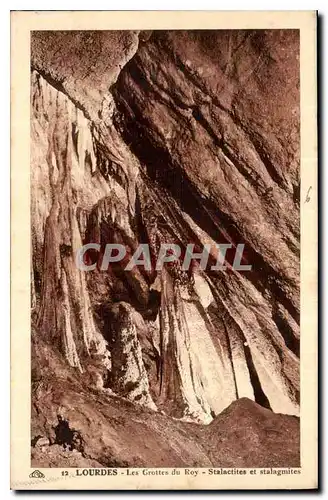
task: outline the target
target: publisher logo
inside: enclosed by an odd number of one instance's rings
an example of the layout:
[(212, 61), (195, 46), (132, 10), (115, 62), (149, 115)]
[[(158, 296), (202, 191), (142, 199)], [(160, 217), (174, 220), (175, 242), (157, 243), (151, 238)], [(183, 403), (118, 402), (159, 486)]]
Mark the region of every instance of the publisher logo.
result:
[(33, 471), (29, 476), (31, 478), (39, 479), (44, 478), (45, 478), (45, 476), (41, 471), (37, 470)]

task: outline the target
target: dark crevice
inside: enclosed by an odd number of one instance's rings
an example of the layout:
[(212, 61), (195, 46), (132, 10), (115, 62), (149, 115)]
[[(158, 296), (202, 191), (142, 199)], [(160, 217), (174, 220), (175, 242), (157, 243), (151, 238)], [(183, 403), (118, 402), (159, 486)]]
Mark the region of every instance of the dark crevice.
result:
[(77, 158), (79, 159), (78, 146), (78, 139), (79, 131), (78, 131), (76, 123), (72, 123), (72, 140), (75, 153)]
[(244, 349), (246, 361), (252, 385), (254, 392), (255, 401), (262, 406), (271, 410), (271, 407), (268, 399), (262, 388), (258, 375), (255, 368), (250, 349), (244, 342)]
[[(196, 120), (204, 129), (212, 139), (214, 143), (214, 145), (221, 149), (226, 158), (232, 163), (233, 163), (238, 170), (245, 179), (259, 192), (259, 186), (256, 179), (254, 179), (250, 173), (237, 157), (234, 155), (231, 149), (228, 145), (223, 139), (219, 138), (209, 123), (202, 114), (199, 108), (195, 107), (193, 110), (192, 115)], [(259, 194), (263, 194), (263, 189), (262, 192), (257, 193)]]
[(272, 314), (272, 318), (281, 334), (283, 337), (287, 347), (297, 356), (300, 357), (300, 339), (296, 337), (293, 331), (286, 318), (280, 313), (277, 308)]
[(125, 191), (128, 185), (128, 179), (126, 174), (120, 166), (115, 163), (110, 159), (105, 147), (101, 143), (94, 139), (94, 149), (96, 157), (97, 167), (103, 176), (107, 181), (111, 176)]
[(85, 117), (89, 120), (91, 120), (91, 118), (89, 114), (86, 110), (81, 104), (80, 102), (79, 102), (70, 95), (68, 94), (63, 85), (64, 79), (60, 80), (59, 79), (55, 79), (48, 73), (43, 70), (38, 68), (31, 65), (31, 71), (34, 71), (40, 75), (54, 88), (58, 91), (64, 94), (75, 106), (77, 108), (82, 111)]
[(300, 180), (297, 185), (293, 185), (293, 200), (298, 206), (299, 208), (300, 202), (300, 189), (301, 185), (300, 184)]
[(274, 165), (264, 147), (261, 141), (264, 139), (258, 140), (254, 134), (250, 137), (248, 132), (248, 136), (249, 136), (255, 148), (257, 153), (271, 178), (278, 186), (285, 185), (285, 181), (283, 177), (278, 173)]
[(75, 429), (70, 427), (70, 424), (68, 420), (64, 418), (60, 415), (57, 416), (58, 422), (54, 427), (55, 435), (55, 440), (54, 444), (62, 445), (64, 449), (72, 450), (76, 449), (78, 451), (82, 453), (84, 450), (84, 441), (82, 437), (80, 432)]
[[(243, 345), (244, 353), (252, 387), (253, 388), (255, 401), (262, 406), (266, 408), (271, 409), (269, 401), (261, 385), (253, 360), (251, 352), (249, 348), (242, 330), (239, 327), (232, 316), (228, 313), (223, 304), (216, 288), (209, 279), (209, 284), (217, 305), (217, 310), (213, 309), (214, 314), (220, 317), (224, 327), (229, 351), (229, 357), (233, 366), (233, 361), (229, 333), (229, 329), (234, 329), (237, 336), (238, 335)], [(235, 385), (238, 395), (238, 388), (235, 376), (235, 371), (233, 367), (233, 373), (235, 381)]]

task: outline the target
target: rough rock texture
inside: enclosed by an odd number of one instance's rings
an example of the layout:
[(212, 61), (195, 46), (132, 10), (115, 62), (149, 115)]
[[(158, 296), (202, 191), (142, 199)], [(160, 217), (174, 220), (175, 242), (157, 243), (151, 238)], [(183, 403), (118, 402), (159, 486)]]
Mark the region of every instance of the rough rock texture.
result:
[[(31, 41), (31, 111), (32, 323), (35, 340), (34, 356), (41, 359), (42, 370), (33, 389), (34, 413), (31, 435), (49, 436), (59, 406), (65, 407), (71, 422), (80, 429), (84, 440), (83, 456), (105, 465), (222, 465), (243, 466), (298, 465), (297, 419), (272, 413), (299, 415), (299, 32), (290, 30), (254, 31), (219, 31), (93, 32), (34, 32)], [(152, 263), (156, 261), (161, 243), (175, 243), (184, 248), (192, 242), (199, 251), (205, 244), (228, 243), (233, 247), (227, 252), (228, 270), (201, 270), (195, 260), (189, 271), (182, 271), (178, 264), (165, 266), (162, 271), (137, 267), (125, 271), (126, 260), (112, 264), (106, 272), (100, 270), (100, 258), (95, 270), (87, 273), (76, 268), (75, 258), (78, 247), (87, 242), (100, 243), (102, 258), (106, 243), (122, 243), (131, 257), (139, 243), (149, 243)], [(240, 272), (231, 268), (237, 244), (245, 244), (243, 263), (253, 266), (251, 271)], [(42, 457), (48, 464), (56, 464), (54, 447)], [(218, 255), (211, 249), (209, 261), (214, 264)], [(98, 256), (89, 251), (90, 262), (96, 262)], [(34, 462), (41, 460), (39, 451), (34, 451)], [(58, 357), (58, 371), (52, 368)]]
[[(277, 415), (246, 398), (234, 402), (207, 426), (179, 421), (149, 409), (137, 407), (125, 398), (114, 396), (107, 390), (98, 391), (87, 388), (85, 375), (79, 376), (74, 369), (64, 364), (64, 358), (54, 350), (51, 345), (40, 340), (37, 331), (33, 336), (33, 380), (32, 435), (47, 437), (50, 445), (32, 444), (32, 466), (37, 467), (179, 467), (295, 467), (299, 466), (299, 426), (297, 416)], [(58, 413), (68, 420), (71, 426), (81, 434), (82, 445), (71, 451), (57, 445), (54, 431)]]

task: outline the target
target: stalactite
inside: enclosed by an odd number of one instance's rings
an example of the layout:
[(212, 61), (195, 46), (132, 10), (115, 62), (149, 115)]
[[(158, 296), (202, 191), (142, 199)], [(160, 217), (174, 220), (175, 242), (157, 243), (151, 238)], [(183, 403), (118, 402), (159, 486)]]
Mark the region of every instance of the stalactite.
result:
[[(187, 63), (183, 56), (185, 34), (161, 34), (151, 36), (121, 71), (116, 82), (89, 96), (83, 81), (77, 80), (73, 93), (69, 80), (56, 87), (46, 70), (33, 71), (31, 81), (31, 160), (32, 164), (31, 193), (33, 282), (31, 299), (38, 318), (38, 330), (60, 348), (70, 365), (87, 372), (93, 357), (100, 356), (103, 369), (110, 371), (109, 384), (117, 394), (178, 418), (207, 423), (237, 398), (247, 397), (277, 412), (295, 414), (299, 413), (298, 236), (298, 214), (290, 193), (295, 181), (295, 172), (288, 172), (289, 161), (275, 137), (275, 122), (259, 130), (240, 92), (242, 77), (216, 67), (224, 92), (217, 95), (213, 78), (192, 67), (204, 42), (201, 34), (185, 42), (193, 50)], [(178, 243), (183, 249), (192, 241), (199, 247), (211, 244), (210, 263), (216, 262), (215, 243), (221, 241), (235, 247), (241, 242), (245, 243), (246, 257), (254, 269), (248, 273), (235, 272), (228, 257), (226, 271), (200, 271), (196, 265), (186, 272), (169, 266), (158, 272), (154, 266), (161, 243)], [(93, 274), (81, 272), (75, 265), (75, 252), (86, 242), (101, 243), (100, 259), (106, 243), (121, 243), (130, 257), (140, 242), (149, 244), (152, 263), (151, 271), (136, 267), (128, 272), (123, 261), (103, 272), (97, 267)], [(241, 111), (231, 108), (233, 92)], [(213, 60), (208, 55), (207, 66), (213, 69)], [(41, 291), (37, 282), (42, 275)], [(109, 362), (110, 345), (113, 363)]]

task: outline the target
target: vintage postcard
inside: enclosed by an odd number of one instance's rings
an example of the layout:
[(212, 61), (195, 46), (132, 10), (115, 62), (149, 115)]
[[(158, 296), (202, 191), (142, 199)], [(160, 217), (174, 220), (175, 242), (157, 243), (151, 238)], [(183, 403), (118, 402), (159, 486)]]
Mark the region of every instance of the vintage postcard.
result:
[(11, 488), (17, 490), (202, 490), (317, 489), (317, 156), (316, 103), (316, 12), (31, 12), (12, 12), (11, 71), (12, 314), (11, 351)]

